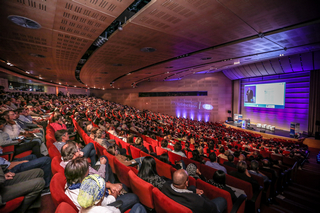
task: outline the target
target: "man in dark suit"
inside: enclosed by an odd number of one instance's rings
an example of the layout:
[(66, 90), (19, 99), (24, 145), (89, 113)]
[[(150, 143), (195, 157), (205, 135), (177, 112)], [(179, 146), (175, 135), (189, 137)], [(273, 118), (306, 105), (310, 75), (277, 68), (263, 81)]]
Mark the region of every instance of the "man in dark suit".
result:
[(230, 167), (236, 168), (236, 165), (234, 163), (234, 157), (231, 153), (229, 156), (228, 154), (228, 161), (226, 161), (222, 164), (229, 166)]
[(247, 97), (247, 101), (251, 103), (253, 102), (253, 91), (249, 88), (251, 87), (249, 87), (246, 93)]
[(174, 172), (173, 177), (173, 182), (166, 182), (162, 188), (162, 192), (168, 197), (192, 210), (195, 213), (199, 213), (203, 212), (210, 213), (219, 213), (224, 211), (227, 207), (227, 203), (225, 199), (221, 197), (216, 198), (212, 200), (210, 200), (204, 196), (202, 190), (197, 189), (193, 186), (188, 187), (188, 175), (186, 171), (181, 169)]

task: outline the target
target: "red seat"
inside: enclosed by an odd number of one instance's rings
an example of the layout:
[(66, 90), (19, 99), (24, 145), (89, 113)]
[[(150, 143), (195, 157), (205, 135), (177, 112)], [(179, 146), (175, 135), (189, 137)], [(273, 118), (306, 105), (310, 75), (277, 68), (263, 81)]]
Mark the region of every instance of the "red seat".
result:
[(115, 166), (114, 167), (114, 162), (116, 158), (115, 156), (110, 154), (111, 153), (106, 152), (108, 151), (104, 149), (103, 151), (103, 155), (104, 155), (108, 158), (108, 162), (111, 168), (113, 173), (116, 173)]
[(143, 145), (149, 152), (154, 150), (150, 150), (153, 149), (149, 147), (151, 147), (150, 144), (145, 141), (143, 141)]
[(114, 164), (115, 172), (120, 182), (127, 186), (127, 187), (131, 188), (130, 184), (130, 180), (128, 174), (128, 173), (130, 170), (130, 168), (121, 163), (118, 159), (115, 158), (113, 162)]
[(187, 158), (182, 157), (182, 159), (187, 167), (190, 163), (194, 163), (199, 170), (200, 170), (201, 163)]
[(130, 146), (130, 149), (131, 155), (133, 159), (140, 158), (140, 154), (141, 150), (133, 146)]
[(23, 195), (22, 197), (18, 197), (9, 201), (8, 200), (4, 206), (0, 208), (0, 212), (3, 213), (7, 213), (12, 212), (20, 206), (24, 199)]
[(227, 160), (222, 158), (218, 158), (218, 160), (219, 164), (223, 165), (224, 162), (229, 161)]
[(64, 169), (60, 164), (61, 160), (62, 162), (61, 157), (57, 156), (56, 156), (52, 159), (51, 164), (52, 175), (53, 175), (59, 172), (60, 173), (64, 174)]
[(159, 176), (163, 176), (169, 179), (172, 179), (171, 171), (170, 167), (171, 169), (172, 166), (157, 159), (155, 159), (156, 161), (156, 169)]
[(164, 154), (162, 153), (166, 153), (169, 151), (160, 147), (156, 147), (156, 153), (158, 156)]
[(133, 171), (129, 171), (129, 175), (131, 188), (134, 194), (135, 194), (138, 196), (141, 203), (149, 208), (153, 209), (154, 207), (152, 193), (153, 185), (143, 180), (136, 175)]
[(56, 173), (51, 180), (50, 186), (51, 196), (55, 206), (58, 206), (60, 203), (65, 202), (69, 204), (71, 206), (78, 212), (78, 209), (65, 193), (66, 178), (65, 178), (64, 174), (58, 173)]
[(169, 151), (168, 153), (169, 159), (172, 164), (175, 164), (175, 161), (179, 161), (183, 158), (181, 156), (176, 154)]
[(202, 175), (206, 177), (207, 180), (212, 179), (215, 172), (216, 171), (218, 170), (211, 167), (207, 166), (203, 164), (201, 164), (200, 167), (200, 171)]
[(14, 155), (14, 145), (8, 145), (10, 146), (3, 145), (5, 146), (1, 146), (3, 154), (1, 154), (1, 156), (9, 161), (11, 161), (15, 158), (20, 158), (30, 155), (32, 152), (32, 150), (29, 150), (24, 152), (17, 155)]
[(55, 146), (51, 146), (48, 150), (49, 155), (51, 159), (52, 159), (57, 156), (61, 158), (61, 155), (59, 151)]
[(127, 150), (126, 154), (129, 155), (130, 155), (130, 144), (127, 143), (121, 140), (120, 142), (121, 146), (121, 148), (123, 148)]
[(192, 213), (192, 211), (188, 208), (176, 202), (165, 195), (157, 188), (155, 186), (152, 191), (153, 195), (153, 201), (156, 213), (161, 213), (176, 212), (183, 213)]
[(52, 146), (54, 146), (54, 144), (52, 144), (56, 142), (57, 141), (52, 138), (48, 138), (47, 140), (46, 138), (46, 145), (48, 149)]
[(189, 186), (194, 185), (192, 186), (196, 186), (196, 179), (190, 176), (189, 177)]
[[(216, 187), (199, 179), (198, 179), (196, 183), (197, 185), (196, 187), (204, 191), (204, 195), (211, 200), (218, 197), (223, 197), (227, 202), (227, 213), (230, 213), (233, 207), (232, 199), (230, 194), (229, 192), (222, 189)], [(245, 207), (245, 203), (244, 201), (241, 205), (241, 211), (236, 211), (239, 212), (244, 212)]]
[(65, 202), (61, 202), (63, 203), (60, 203), (55, 212), (56, 213), (76, 213), (79, 212), (75, 210), (72, 206)]

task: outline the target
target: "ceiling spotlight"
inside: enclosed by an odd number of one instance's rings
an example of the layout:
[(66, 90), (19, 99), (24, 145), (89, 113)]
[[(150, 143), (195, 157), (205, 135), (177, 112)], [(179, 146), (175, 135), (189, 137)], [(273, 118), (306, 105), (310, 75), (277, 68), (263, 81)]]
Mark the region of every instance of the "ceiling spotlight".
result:
[(60, 81), (59, 84), (61, 85)]
[(8, 62), (6, 64), (10, 66), (14, 66), (12, 63)]
[(280, 56), (284, 56), (284, 54), (280, 54), (279, 56), (282, 57)]
[(118, 90), (120, 89), (119, 87)]
[(258, 35), (261, 39), (262, 37), (263, 39), (264, 35), (263, 33), (259, 33)]
[(118, 29), (120, 31), (124, 30), (123, 29), (121, 23), (122, 22), (119, 22)]
[(30, 72), (28, 71), (25, 72), (28, 74), (30, 74)]
[(102, 89), (105, 90), (105, 88)]
[(95, 85), (94, 88), (96, 88)]
[(39, 79), (43, 79), (40, 75), (39, 78)]
[(127, 73), (127, 75), (131, 75), (133, 73)]
[(78, 87), (76, 85), (73, 87)]

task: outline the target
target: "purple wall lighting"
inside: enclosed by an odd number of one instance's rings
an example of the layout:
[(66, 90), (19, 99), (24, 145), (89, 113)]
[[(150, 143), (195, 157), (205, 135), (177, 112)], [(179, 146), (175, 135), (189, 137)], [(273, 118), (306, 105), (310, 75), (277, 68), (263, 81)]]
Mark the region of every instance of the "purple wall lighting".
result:
[(185, 118), (187, 118), (187, 113), (185, 109), (183, 112), (183, 118), (187, 119)]
[(202, 116), (203, 115), (199, 114), (198, 114), (197, 118), (198, 116), (198, 121), (201, 121)]
[[(286, 74), (263, 77), (259, 80), (250, 78), (242, 80), (242, 86), (241, 90), (242, 94), (242, 104), (241, 108), (244, 118), (250, 118), (252, 123), (257, 123), (274, 125), (276, 128), (281, 129), (290, 130), (290, 123), (293, 122), (300, 123), (300, 131), (307, 131), (308, 127), (308, 117), (309, 101), (310, 79), (310, 71), (303, 72)], [(286, 82), (285, 105), (285, 109), (262, 108), (244, 107), (243, 101), (245, 97), (244, 86), (249, 84), (270, 83), (276, 83), (278, 82)]]

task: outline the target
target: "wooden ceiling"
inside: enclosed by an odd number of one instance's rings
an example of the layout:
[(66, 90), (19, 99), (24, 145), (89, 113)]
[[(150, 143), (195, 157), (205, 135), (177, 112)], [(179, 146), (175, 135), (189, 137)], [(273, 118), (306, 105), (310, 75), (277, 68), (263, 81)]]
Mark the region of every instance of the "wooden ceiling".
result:
[[(122, 89), (131, 87), (132, 83), (137, 83), (148, 80), (152, 81), (177, 80), (191, 74), (223, 71), (231, 80), (248, 76), (235, 73), (227, 74), (227, 70), (245, 64), (256, 63), (263, 60), (278, 58), (281, 53), (287, 56), (320, 50), (320, 5), (318, 1), (288, 0), (182, 0), (153, 0), (124, 24), (122, 31), (117, 31), (110, 36), (108, 41), (93, 53), (81, 70), (80, 77), (82, 84), (75, 78), (75, 72), (78, 62), (95, 40), (134, 0), (2, 0), (0, 4), (0, 59), (12, 63), (14, 68), (1, 62), (0, 66), (17, 73), (36, 78), (41, 77), (43, 81), (72, 86), (113, 89), (109, 83), (114, 82), (113, 87)], [(11, 15), (23, 16), (35, 21), (41, 25), (41, 29), (29, 29), (16, 25), (7, 18)], [(143, 47), (151, 47), (157, 50), (153, 52), (141, 52)], [(30, 74), (24, 73), (29, 70)]]

